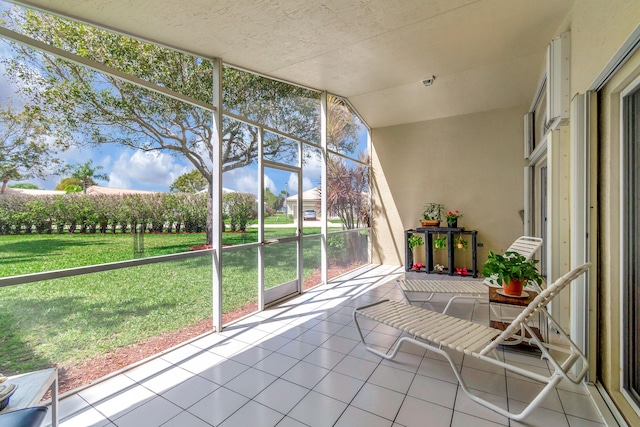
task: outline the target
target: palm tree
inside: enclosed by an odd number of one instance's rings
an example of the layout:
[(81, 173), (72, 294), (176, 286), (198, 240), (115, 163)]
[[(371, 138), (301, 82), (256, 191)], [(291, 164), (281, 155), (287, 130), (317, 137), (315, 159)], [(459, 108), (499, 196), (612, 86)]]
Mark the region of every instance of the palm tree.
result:
[(104, 167), (97, 165), (94, 167), (91, 159), (85, 163), (81, 164), (70, 165), (67, 169), (72, 172), (71, 176), (82, 181), (83, 193), (86, 194), (87, 187), (96, 180), (109, 181), (109, 176), (106, 174), (95, 173)]

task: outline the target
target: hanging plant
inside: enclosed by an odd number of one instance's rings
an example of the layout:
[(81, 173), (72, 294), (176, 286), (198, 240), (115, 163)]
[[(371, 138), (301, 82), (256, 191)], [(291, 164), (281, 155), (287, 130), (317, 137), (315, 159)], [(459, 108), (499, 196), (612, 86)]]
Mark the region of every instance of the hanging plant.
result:
[(408, 245), (410, 250), (412, 251), (415, 247), (421, 246), (425, 243), (424, 242), (423, 238), (417, 235), (413, 234), (409, 236), (408, 241)]
[(468, 246), (468, 241), (462, 237), (462, 235), (461, 235), (457, 237), (456, 236), (455, 242), (454, 242), (458, 248), (463, 250), (467, 250)]
[(438, 237), (433, 240), (433, 244), (435, 249), (437, 250), (446, 248), (447, 244), (447, 236), (443, 236), (445, 237)]

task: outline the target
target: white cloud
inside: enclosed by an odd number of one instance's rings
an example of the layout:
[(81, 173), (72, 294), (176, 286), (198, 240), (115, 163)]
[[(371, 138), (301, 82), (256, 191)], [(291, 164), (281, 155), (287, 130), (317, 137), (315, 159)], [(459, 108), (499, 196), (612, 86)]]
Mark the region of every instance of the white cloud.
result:
[(223, 187), (237, 191), (249, 193), (257, 195), (259, 189), (258, 184), (258, 180), (257, 169), (249, 168), (240, 168), (224, 172), (223, 175)]
[(318, 186), (319, 182), (316, 184), (313, 183), (309, 178), (305, 177), (304, 176), (302, 186), (303, 184), (303, 192), (316, 187)]
[(293, 173), (291, 173), (287, 181), (286, 186), (290, 194), (297, 194), (298, 182), (298, 175)]
[(264, 180), (264, 189), (268, 188), (273, 194), (278, 194), (279, 192), (275, 183), (269, 176), (265, 175)]
[[(185, 166), (176, 162), (172, 156), (162, 153), (137, 151), (132, 155), (128, 152), (122, 153), (114, 163), (109, 175), (110, 179), (108, 185), (108, 187), (138, 189), (147, 189), (159, 191), (168, 191), (170, 185), (174, 182), (177, 177), (191, 170), (192, 167)], [(109, 161), (110, 158), (103, 159)]]
[(305, 159), (303, 166), (303, 192), (309, 189), (317, 186), (320, 184), (321, 176), (322, 159), (319, 152), (311, 152), (311, 156)]

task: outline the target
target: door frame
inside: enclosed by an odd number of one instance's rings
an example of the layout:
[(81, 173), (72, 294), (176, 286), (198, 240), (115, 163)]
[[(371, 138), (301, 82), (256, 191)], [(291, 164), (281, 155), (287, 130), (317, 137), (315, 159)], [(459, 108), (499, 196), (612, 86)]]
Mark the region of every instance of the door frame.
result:
[[(302, 171), (300, 166), (291, 166), (270, 161), (263, 158), (262, 144), (260, 144), (259, 167), (259, 185), (260, 189), (258, 200), (258, 241), (259, 245), (258, 256), (258, 280), (259, 284), (258, 295), (258, 310), (262, 310), (283, 300), (302, 293), (302, 190)], [(297, 230), (295, 236), (272, 239), (265, 239), (264, 208), (264, 174), (265, 168), (279, 170), (297, 174), (297, 197), (296, 204)], [(265, 289), (265, 246), (268, 246), (293, 242), (297, 242), (296, 253), (296, 279), (281, 284), (269, 289)], [(302, 148), (300, 145), (298, 165), (300, 164)], [(262, 131), (259, 139), (262, 141)]]

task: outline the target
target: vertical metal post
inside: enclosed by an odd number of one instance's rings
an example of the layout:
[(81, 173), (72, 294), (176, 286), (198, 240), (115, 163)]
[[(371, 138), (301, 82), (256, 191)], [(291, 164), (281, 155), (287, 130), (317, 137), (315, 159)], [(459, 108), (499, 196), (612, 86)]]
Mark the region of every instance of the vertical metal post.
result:
[(298, 227), (297, 232), (298, 236), (297, 245), (297, 261), (296, 265), (297, 269), (297, 290), (300, 295), (303, 291), (303, 277), (304, 241), (304, 217), (303, 213), (304, 209), (303, 204), (303, 187), (302, 183), (303, 179), (303, 145), (298, 141), (298, 148), (299, 146), (297, 164), (298, 170), (297, 174), (298, 188), (298, 205), (300, 206), (298, 220)]
[(321, 215), (322, 219), (321, 224), (321, 267), (322, 283), (326, 284), (328, 279), (327, 268), (328, 270), (327, 251), (328, 212), (327, 205), (327, 165), (328, 157), (327, 150), (328, 146), (327, 127), (327, 116), (328, 112), (327, 93), (325, 90), (321, 95), (321, 152), (322, 156), (321, 173)]
[(264, 258), (264, 237), (264, 166), (263, 161), (264, 131), (260, 126), (258, 129), (258, 183), (259, 187), (258, 192), (258, 240), (261, 244), (258, 249), (258, 311), (264, 310), (265, 306), (264, 269), (265, 265)]
[(213, 330), (219, 333), (222, 329), (222, 264), (221, 260), (222, 236), (222, 116), (222, 82), (223, 70), (221, 58), (214, 58), (213, 63), (213, 71), (212, 80), (213, 92), (212, 103), (216, 109), (212, 118), (212, 176), (211, 187), (212, 227), (212, 267), (213, 271), (212, 290), (212, 308)]

